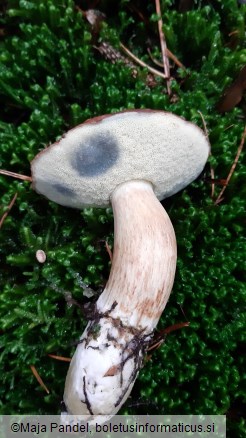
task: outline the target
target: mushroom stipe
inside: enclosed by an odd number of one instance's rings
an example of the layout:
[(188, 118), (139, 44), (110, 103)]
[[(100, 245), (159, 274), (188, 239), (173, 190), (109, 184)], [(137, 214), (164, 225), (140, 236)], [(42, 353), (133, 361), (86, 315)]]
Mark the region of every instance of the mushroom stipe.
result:
[(105, 288), (97, 301), (94, 315), (84, 331), (70, 364), (65, 384), (64, 401), (68, 414), (83, 416), (89, 422), (102, 422), (116, 414), (129, 396), (158, 322), (170, 295), (175, 275), (177, 253), (175, 233), (169, 217), (159, 201), (181, 190), (199, 176), (205, 166), (210, 149), (207, 137), (199, 127), (171, 113), (152, 110), (133, 110), (91, 119), (69, 131), (57, 142), (40, 152), (31, 163), (33, 189), (51, 200), (67, 207), (82, 208), (89, 206), (96, 207), (105, 207), (111, 204), (114, 212), (114, 248), (110, 275)]

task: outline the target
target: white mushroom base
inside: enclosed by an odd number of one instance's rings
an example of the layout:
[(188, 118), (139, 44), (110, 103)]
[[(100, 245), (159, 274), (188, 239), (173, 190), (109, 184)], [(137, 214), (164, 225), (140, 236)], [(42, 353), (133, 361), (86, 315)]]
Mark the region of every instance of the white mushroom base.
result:
[[(95, 316), (95, 320), (89, 323), (82, 337), (71, 362), (66, 381), (64, 397), (65, 405), (69, 407), (68, 414), (79, 415), (88, 415), (88, 420), (90, 420), (91, 416), (98, 415), (116, 414), (129, 395), (142, 364), (143, 357), (152, 335), (144, 335), (142, 332), (130, 327), (124, 327), (120, 320), (110, 317), (110, 311), (108, 315), (99, 319)], [(76, 371), (80, 369), (79, 373)]]

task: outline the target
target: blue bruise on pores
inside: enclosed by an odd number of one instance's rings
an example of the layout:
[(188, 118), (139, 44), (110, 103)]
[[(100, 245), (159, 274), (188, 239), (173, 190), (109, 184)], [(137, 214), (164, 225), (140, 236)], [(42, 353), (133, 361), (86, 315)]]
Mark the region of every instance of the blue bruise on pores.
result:
[(96, 177), (102, 175), (109, 169), (118, 161), (119, 155), (119, 148), (118, 143), (114, 136), (107, 131), (105, 131), (97, 134), (91, 135), (81, 142), (75, 151), (71, 160), (71, 164), (75, 171), (82, 177)]
[(54, 188), (61, 194), (67, 196), (71, 197), (75, 197), (76, 195), (76, 193), (71, 189), (61, 183), (53, 183), (52, 186)]

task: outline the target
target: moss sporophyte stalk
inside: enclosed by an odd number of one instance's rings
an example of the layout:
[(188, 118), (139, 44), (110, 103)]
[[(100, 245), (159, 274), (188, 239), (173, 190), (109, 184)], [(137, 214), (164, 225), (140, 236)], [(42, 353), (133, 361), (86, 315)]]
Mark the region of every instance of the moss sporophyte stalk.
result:
[[(244, 394), (241, 381), (245, 366), (243, 351), (245, 318), (242, 310), (245, 300), (244, 256), (245, 252), (244, 225), (244, 150), (240, 155), (232, 176), (219, 204), (214, 204), (229, 173), (243, 135), (245, 97), (238, 103), (230, 101), (231, 109), (223, 111), (217, 107), (245, 66), (245, 5), (235, 0), (208, 2), (187, 2), (161, 1), (161, 15), (167, 47), (181, 64), (170, 58), (172, 97), (166, 93), (166, 81), (158, 75), (151, 77), (147, 66), (164, 71), (156, 63), (162, 60), (155, 3), (101, 1), (99, 7), (102, 19), (96, 28), (88, 21), (87, 6), (71, 1), (21, 1), (7, 0), (2, 9), (1, 21), (0, 86), (0, 168), (30, 176), (30, 163), (39, 152), (75, 126), (94, 116), (116, 113), (124, 109), (147, 108), (170, 112), (189, 120), (203, 129), (202, 113), (207, 129), (211, 146), (211, 155), (202, 175), (185, 189), (162, 202), (173, 224), (178, 244), (178, 257), (175, 283), (167, 306), (158, 326), (160, 332), (167, 327), (189, 320), (190, 326), (168, 335), (163, 345), (155, 351), (140, 371), (129, 400), (120, 413), (192, 413), (227, 414), (228, 435), (243, 437), (245, 428), (242, 412)], [(110, 271), (110, 260), (103, 242), (107, 241), (114, 252), (112, 211), (108, 208), (77, 210), (66, 208), (35, 194), (28, 181), (15, 180), (0, 175), (1, 192), (0, 299), (1, 341), (0, 366), (2, 381), (0, 389), (0, 413), (59, 413), (68, 363), (56, 360), (48, 355), (71, 358), (79, 338), (88, 321), (79, 308), (66, 301), (66, 292), (71, 293), (73, 302), (96, 301), (104, 288)], [(46, 393), (30, 371), (30, 364), (35, 367), (50, 392)], [(121, 48), (121, 44), (145, 64), (145, 68), (134, 62)], [(88, 285), (95, 294), (90, 298), (85, 296), (81, 283)], [(46, 253), (46, 261), (40, 264), (35, 255), (39, 249)], [(115, 60), (100, 50), (104, 42)]]

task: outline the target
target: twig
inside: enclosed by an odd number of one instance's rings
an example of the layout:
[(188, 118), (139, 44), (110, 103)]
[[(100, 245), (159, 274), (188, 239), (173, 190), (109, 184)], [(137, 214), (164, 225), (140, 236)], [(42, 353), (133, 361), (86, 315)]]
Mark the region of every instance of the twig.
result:
[(30, 365), (31, 370), (33, 374), (42, 388), (46, 391), (47, 394), (51, 393), (50, 392), (46, 385), (44, 383), (42, 379), (36, 369), (34, 365)]
[[(215, 198), (214, 197), (215, 187), (215, 173), (213, 168), (210, 162), (210, 176), (212, 184), (211, 185), (211, 199)], [(205, 134), (207, 139), (209, 140), (209, 137), (207, 128), (205, 120), (203, 115), (202, 112), (198, 110), (198, 112), (202, 120)], [(212, 156), (211, 145), (210, 146), (210, 156)]]
[(32, 177), (31, 177), (24, 175), (1, 169), (0, 171), (0, 175), (1, 174), (13, 177), (19, 179), (28, 181), (32, 182)]
[(206, 123), (203, 115), (201, 111), (198, 110), (198, 112), (202, 120), (205, 134), (206, 137), (209, 141), (209, 137)]
[(238, 35), (239, 34), (239, 30), (236, 30), (231, 32), (227, 35), (229, 36)]
[(215, 202), (215, 205), (218, 205), (223, 199), (222, 197), (226, 189), (233, 174), (239, 159), (241, 153), (244, 145), (246, 134), (246, 126), (245, 126), (241, 140), (240, 144), (237, 150), (237, 152), (235, 158), (228, 175), (226, 179), (224, 187), (221, 190)]
[(148, 53), (153, 63), (162, 68), (163, 68), (163, 63), (162, 63), (155, 58), (154, 57), (152, 54), (150, 49), (148, 47), (147, 49)]
[(171, 95), (170, 78), (170, 70), (169, 61), (167, 53), (167, 47), (165, 37), (163, 30), (163, 22), (161, 16), (160, 0), (155, 0), (156, 8), (156, 12), (159, 17), (158, 22), (158, 29), (159, 33), (160, 41), (162, 56), (164, 67), (164, 73), (166, 77), (167, 91), (168, 95)]
[(164, 79), (167, 79), (167, 77), (161, 72), (153, 68), (148, 65), (143, 61), (138, 58), (125, 46), (121, 43), (120, 42), (120, 46), (123, 51), (137, 64), (143, 67), (148, 69), (151, 73)]
[(0, 220), (0, 228), (1, 228), (5, 219), (9, 213), (15, 202), (17, 197), (17, 193), (16, 192), (12, 199), (7, 208), (7, 211), (5, 212)]
[[(185, 70), (186, 70), (186, 68), (178, 59), (167, 47), (167, 54), (170, 59), (172, 59), (177, 66)], [(160, 67), (164, 68), (164, 64), (153, 57), (153, 56), (150, 49), (148, 47), (147, 50), (151, 59), (154, 63)]]
[[(213, 201), (215, 189), (215, 174), (214, 169), (211, 164), (210, 162), (210, 174), (212, 183), (211, 184), (211, 198)], [(212, 154), (210, 151), (210, 155), (212, 156)]]

